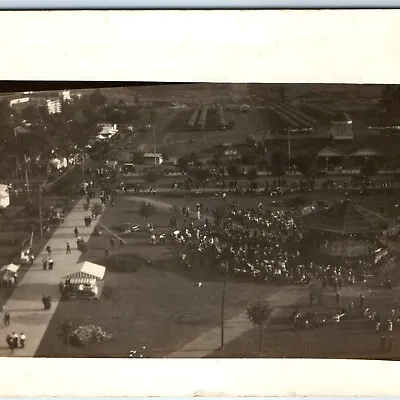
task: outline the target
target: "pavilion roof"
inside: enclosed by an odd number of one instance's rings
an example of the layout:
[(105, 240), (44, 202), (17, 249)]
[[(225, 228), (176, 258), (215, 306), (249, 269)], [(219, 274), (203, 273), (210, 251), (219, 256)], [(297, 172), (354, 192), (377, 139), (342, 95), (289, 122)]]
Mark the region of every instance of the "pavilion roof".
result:
[(332, 206), (328, 209), (315, 213), (309, 214), (303, 217), (303, 221), (308, 228), (321, 231), (337, 233), (342, 235), (355, 234), (366, 234), (382, 232), (387, 229), (389, 224), (387, 220), (379, 214), (365, 208), (348, 200)]

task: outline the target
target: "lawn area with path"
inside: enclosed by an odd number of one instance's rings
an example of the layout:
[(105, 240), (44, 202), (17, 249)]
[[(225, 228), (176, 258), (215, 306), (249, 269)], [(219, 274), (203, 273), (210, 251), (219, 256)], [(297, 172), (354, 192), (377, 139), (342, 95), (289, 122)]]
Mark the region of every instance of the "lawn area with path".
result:
[[(113, 288), (116, 295), (113, 302), (102, 297), (99, 301), (73, 300), (60, 303), (38, 351), (37, 356), (54, 357), (127, 357), (131, 349), (146, 346), (146, 357), (163, 357), (181, 348), (203, 334), (220, 325), (220, 313), (222, 290), (222, 280), (210, 272), (198, 269), (190, 270), (183, 269), (176, 255), (176, 247), (149, 244), (148, 235), (139, 232), (124, 238), (127, 242), (122, 249), (118, 247), (111, 251), (110, 258), (124, 255), (130, 259), (131, 272), (118, 272), (109, 267), (105, 277), (105, 285)], [(84, 348), (69, 348), (57, 338), (57, 326), (67, 318), (75, 327), (88, 322), (98, 325), (115, 335), (113, 340)], [(228, 281), (226, 292), (225, 313), (227, 321), (242, 313), (249, 301), (255, 298), (263, 299), (273, 295), (279, 290), (278, 286), (243, 282)], [(117, 197), (115, 207), (108, 206), (99, 221), (111, 230), (119, 224), (130, 222), (139, 225), (144, 225), (148, 222), (139, 215), (138, 210), (142, 199), (129, 195)], [(88, 260), (100, 263), (104, 261), (104, 248), (109, 246), (111, 234), (105, 232), (100, 236), (90, 237)], [(156, 203), (157, 211), (150, 218), (158, 230), (169, 230), (170, 205)], [(198, 281), (203, 283), (202, 288), (197, 285)], [(150, 259), (151, 264), (146, 263)]]

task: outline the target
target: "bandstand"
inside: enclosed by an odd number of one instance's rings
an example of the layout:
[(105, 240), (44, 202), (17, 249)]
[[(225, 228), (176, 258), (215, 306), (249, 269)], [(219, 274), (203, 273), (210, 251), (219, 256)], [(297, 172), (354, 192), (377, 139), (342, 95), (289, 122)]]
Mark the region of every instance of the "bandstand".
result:
[(310, 232), (309, 241), (306, 251), (310, 257), (317, 261), (322, 261), (332, 264), (341, 264), (354, 261), (363, 260), (371, 264), (374, 269), (379, 268), (382, 262), (388, 258), (388, 221), (380, 215), (348, 200), (346, 200), (320, 212), (312, 213), (307, 215), (302, 218), (303, 222)]

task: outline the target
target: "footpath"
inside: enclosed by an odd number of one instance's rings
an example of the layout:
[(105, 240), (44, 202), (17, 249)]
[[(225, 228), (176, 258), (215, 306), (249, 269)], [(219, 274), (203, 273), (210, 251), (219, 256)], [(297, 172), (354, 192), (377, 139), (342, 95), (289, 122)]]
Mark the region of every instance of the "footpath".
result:
[[(221, 338), (221, 327), (219, 326), (211, 329), (191, 342), (174, 352), (167, 355), (166, 358), (203, 358), (213, 353), (220, 348)], [(299, 288), (299, 286), (287, 286), (265, 299), (273, 309), (271, 316), (276, 317), (284, 313), (288, 313), (287, 308), (293, 304), (297, 303), (300, 298), (307, 295), (303, 288)], [(232, 318), (225, 321), (224, 328), (224, 344), (231, 342), (255, 327), (248, 321), (245, 311)]]
[[(64, 223), (59, 226), (44, 247), (33, 264), (25, 274), (23, 278), (19, 283), (12, 296), (5, 305), (4, 310), (9, 312), (11, 319), (10, 325), (5, 327), (1, 319), (0, 324), (0, 330), (3, 335), (3, 341), (0, 345), (0, 357), (34, 357), (43, 337), (60, 301), (60, 295), (59, 284), (63, 277), (75, 271), (82, 254), (77, 248), (74, 228), (78, 226), (79, 234), (86, 242), (92, 233), (95, 223), (90, 227), (84, 227), (84, 217), (88, 215), (88, 211), (84, 211), (83, 205), (87, 200), (81, 199), (74, 207), (65, 219)], [(6, 335), (13, 332), (17, 334), (25, 333), (27, 339), (24, 349), (15, 349), (12, 353), (6, 343)], [(54, 261), (54, 270), (42, 270), (42, 260), (47, 257), (46, 248), (49, 244), (52, 251), (51, 256)], [(44, 310), (42, 299), (43, 294), (50, 295), (52, 299), (52, 306), (50, 310)], [(67, 241), (71, 247), (71, 254), (66, 254), (66, 247)]]

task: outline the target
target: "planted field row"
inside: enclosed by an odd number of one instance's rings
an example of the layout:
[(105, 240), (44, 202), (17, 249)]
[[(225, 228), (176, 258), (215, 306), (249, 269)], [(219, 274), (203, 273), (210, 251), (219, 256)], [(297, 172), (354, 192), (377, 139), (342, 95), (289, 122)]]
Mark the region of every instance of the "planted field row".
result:
[(200, 108), (199, 108), (195, 110), (192, 114), (188, 122), (188, 125), (192, 127), (194, 126), (198, 118), (200, 112)]
[(312, 131), (312, 128), (301, 126), (295, 121), (279, 110), (271, 107), (268, 111), (268, 122), (270, 130), (273, 135), (287, 135), (288, 131), (300, 133)]
[(216, 106), (217, 108), (218, 116), (220, 125), (225, 127), (226, 125), (225, 119), (223, 106), (219, 103), (218, 102)]
[(201, 110), (199, 119), (198, 124), (202, 129), (204, 129), (206, 121), (208, 111), (209, 107), (206, 105), (204, 106), (203, 106)]
[(289, 119), (298, 125), (293, 128), (296, 129), (312, 129), (313, 125), (312, 124), (296, 114), (289, 110), (285, 107), (281, 105), (277, 104), (273, 105), (284, 117)]
[(293, 115), (296, 116), (302, 120), (306, 123), (313, 127), (317, 127), (318, 125), (318, 120), (302, 112), (298, 109), (292, 106), (288, 105), (285, 104), (280, 106), (289, 112)]
[(310, 115), (319, 121), (320, 123), (329, 124), (334, 117), (336, 113), (324, 107), (314, 104), (307, 103), (303, 103), (302, 105), (301, 103), (301, 110), (309, 115)]
[(224, 129), (233, 127), (232, 122), (226, 125), (222, 123), (220, 115), (215, 107), (210, 108), (208, 105), (199, 109), (194, 112), (185, 110), (181, 111), (168, 123), (164, 129), (165, 132), (174, 132), (197, 131), (199, 130), (212, 131), (226, 130)]

